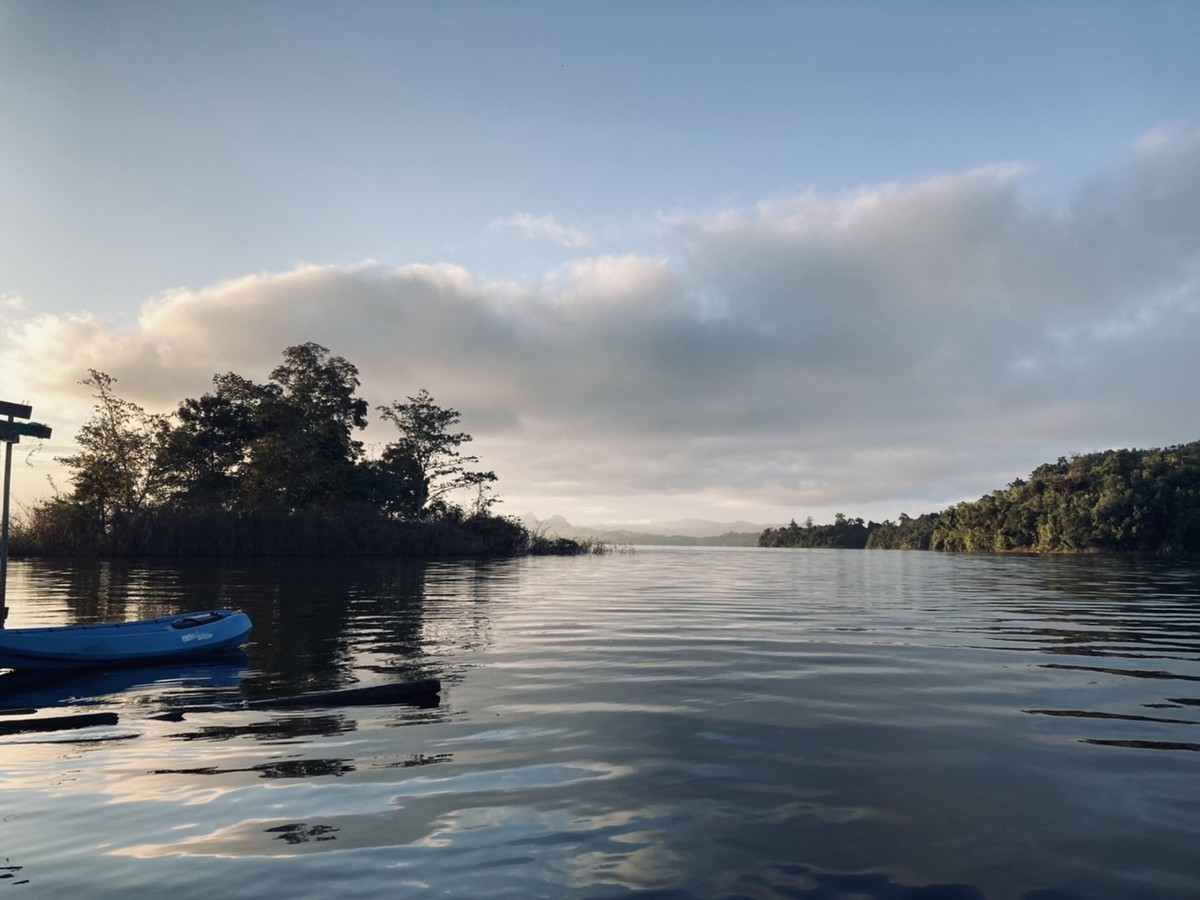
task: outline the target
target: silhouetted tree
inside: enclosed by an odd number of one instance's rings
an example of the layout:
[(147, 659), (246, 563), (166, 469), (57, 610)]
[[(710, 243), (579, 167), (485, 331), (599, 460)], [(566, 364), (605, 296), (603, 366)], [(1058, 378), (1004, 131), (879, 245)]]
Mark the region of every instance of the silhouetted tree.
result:
[(157, 462), (157, 453), (167, 427), (164, 416), (148, 413), (138, 404), (119, 398), (114, 392), (115, 378), (94, 369), (89, 369), (89, 377), (79, 383), (93, 389), (96, 400), (93, 416), (80, 429), (76, 437), (78, 452), (60, 460), (70, 469), (73, 488), (72, 501), (104, 532), (123, 527), (136, 520), (158, 498), (162, 483), (162, 471)]
[(244, 498), (243, 476), (251, 445), (265, 434), (261, 410), (264, 403), (277, 399), (279, 394), (277, 386), (261, 386), (233, 373), (213, 377), (215, 390), (196, 399), (185, 399), (174, 413), (178, 423), (167, 434), (161, 450), (161, 463), (167, 483), (178, 500), (189, 505), (231, 508)]
[(248, 447), (245, 470), (246, 490), (260, 501), (277, 502), (293, 510), (314, 502), (335, 501), (346, 496), (355, 484), (354, 467), (362, 454), (362, 443), (352, 438), (353, 430), (365, 427), (368, 404), (354, 395), (360, 384), (357, 368), (340, 356), (331, 357), (326, 347), (310, 342), (285, 349), (283, 363), (271, 372), (270, 383), (254, 397), (258, 433)]
[(459, 447), (473, 439), (468, 433), (451, 431), (462, 418), (458, 410), (437, 405), (427, 390), (422, 389), (415, 397), (409, 395), (407, 404), (396, 401), (390, 405), (378, 407), (382, 417), (392, 422), (400, 432), (399, 438), (384, 449), (382, 471), (396, 478), (397, 493), (406, 499), (409, 508), (397, 510), (422, 515), (439, 514), (449, 509), (447, 495), (454, 491), (473, 488), (479, 492), (475, 512), (484, 512), (494, 501), (485, 494), (497, 477), (492, 471), (472, 471), (466, 468), (479, 462), (479, 457), (461, 454)]

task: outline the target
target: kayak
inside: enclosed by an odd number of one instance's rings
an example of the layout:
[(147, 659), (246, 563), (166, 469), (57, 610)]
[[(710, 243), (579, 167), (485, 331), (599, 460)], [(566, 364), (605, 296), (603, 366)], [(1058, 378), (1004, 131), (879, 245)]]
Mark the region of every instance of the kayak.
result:
[(90, 668), (138, 664), (163, 660), (189, 659), (231, 650), (244, 644), (251, 629), (250, 619), (239, 611), (219, 609), (127, 622), (36, 628), (0, 629), (0, 667), (16, 670)]

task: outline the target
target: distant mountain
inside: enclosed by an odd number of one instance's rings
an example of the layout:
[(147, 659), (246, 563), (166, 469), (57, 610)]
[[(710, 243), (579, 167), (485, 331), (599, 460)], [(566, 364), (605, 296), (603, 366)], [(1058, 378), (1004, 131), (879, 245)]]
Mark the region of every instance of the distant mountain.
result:
[(701, 538), (718, 536), (729, 533), (761, 533), (765, 526), (745, 521), (723, 522), (689, 518), (680, 520), (646, 523), (601, 523), (591, 527), (606, 530), (644, 532)]
[(528, 512), (522, 519), (523, 524), (532, 531), (554, 537), (601, 541), (610, 544), (695, 546), (756, 546), (759, 537), (765, 526), (743, 521), (724, 523), (694, 519), (640, 524), (621, 524), (607, 523), (595, 526), (574, 526), (559, 514), (540, 520)]

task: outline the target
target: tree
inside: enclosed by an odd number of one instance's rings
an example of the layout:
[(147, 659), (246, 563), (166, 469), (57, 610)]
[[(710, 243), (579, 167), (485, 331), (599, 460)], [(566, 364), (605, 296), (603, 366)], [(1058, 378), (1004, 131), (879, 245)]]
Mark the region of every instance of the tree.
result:
[(366, 500), (391, 517), (405, 519), (418, 519), (428, 498), (428, 490), (423, 472), (415, 458), (391, 444), (384, 452), (381, 459), (368, 461), (361, 468), (360, 489)]
[(840, 512), (835, 515), (835, 523), (824, 525), (815, 525), (812, 516), (807, 517), (804, 527), (799, 526), (793, 518), (786, 527), (778, 529), (766, 529), (758, 538), (758, 547), (847, 548), (860, 549), (866, 547), (873, 533), (884, 526), (874, 522), (868, 524), (861, 517), (849, 518)]
[(271, 382), (257, 394), (256, 418), (260, 431), (249, 447), (246, 468), (246, 489), (257, 498), (281, 503), (293, 509), (315, 502), (335, 501), (346, 496), (356, 481), (354, 468), (362, 453), (362, 443), (352, 438), (353, 429), (366, 427), (367, 402), (353, 395), (360, 385), (357, 368), (342, 357), (330, 357), (328, 349), (312, 341), (285, 349), (283, 363), (271, 372)]
[(233, 372), (213, 377), (215, 391), (182, 402), (175, 415), (178, 424), (171, 429), (163, 448), (162, 461), (177, 499), (192, 505), (231, 508), (238, 504), (255, 507), (280, 505), (291, 510), (315, 503), (338, 503), (349, 496), (363, 493), (357, 465), (362, 455), (362, 442), (352, 439), (353, 430), (365, 427), (368, 404), (354, 395), (360, 384), (356, 367), (319, 344), (310, 342), (285, 349), (283, 363), (274, 369), (267, 384), (257, 384)]
[(287, 348), (283, 353), (284, 363), (274, 369), (270, 377), (271, 382), (279, 387), (285, 400), (303, 409), (310, 422), (322, 424), (336, 424), (344, 436), (348, 455), (357, 455), (361, 450), (361, 443), (350, 440), (351, 428), (365, 428), (368, 408), (366, 401), (353, 395), (360, 385), (357, 368), (343, 357), (331, 357), (327, 348), (310, 341)]
[(419, 516), (442, 513), (450, 509), (446, 497), (452, 491), (474, 488), (479, 492), (474, 511), (483, 513), (495, 500), (486, 495), (491, 483), (497, 480), (492, 471), (471, 471), (466, 468), (479, 462), (479, 457), (461, 454), (459, 447), (473, 439), (470, 434), (450, 430), (459, 424), (462, 415), (456, 409), (439, 407), (426, 389), (422, 389), (415, 397), (409, 395), (407, 404), (396, 401), (390, 405), (377, 407), (383, 418), (394, 423), (401, 436), (385, 448), (382, 458), (382, 470), (395, 476), (398, 495), (409, 497), (407, 509)]
[(163, 481), (163, 471), (158, 464), (158, 451), (167, 429), (165, 416), (148, 413), (138, 404), (117, 397), (114, 390), (116, 379), (95, 369), (89, 369), (89, 377), (78, 383), (93, 389), (96, 402), (92, 418), (82, 426), (76, 437), (78, 452), (61, 460), (72, 471), (73, 501), (87, 511), (103, 533), (115, 527), (136, 521), (149, 504), (158, 497)]
[(185, 399), (174, 414), (178, 424), (170, 429), (162, 446), (160, 460), (167, 483), (179, 500), (190, 505), (232, 507), (243, 494), (241, 479), (252, 442), (262, 437), (261, 406), (278, 394), (277, 390), (255, 384), (233, 373), (213, 377), (216, 390), (197, 399)]

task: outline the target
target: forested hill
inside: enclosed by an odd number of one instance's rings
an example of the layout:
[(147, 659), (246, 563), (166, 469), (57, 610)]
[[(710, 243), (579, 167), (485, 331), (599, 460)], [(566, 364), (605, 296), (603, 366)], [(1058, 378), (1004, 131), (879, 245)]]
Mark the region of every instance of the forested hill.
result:
[(899, 522), (869, 523), (840, 516), (833, 526), (796, 525), (763, 531), (759, 546), (826, 546), (990, 552), (1124, 552), (1172, 555), (1200, 553), (1200, 445), (1199, 441), (1160, 449), (1123, 449), (1060, 458), (1035, 469), (1027, 480), (1020, 479), (979, 499), (915, 518), (902, 515)]

